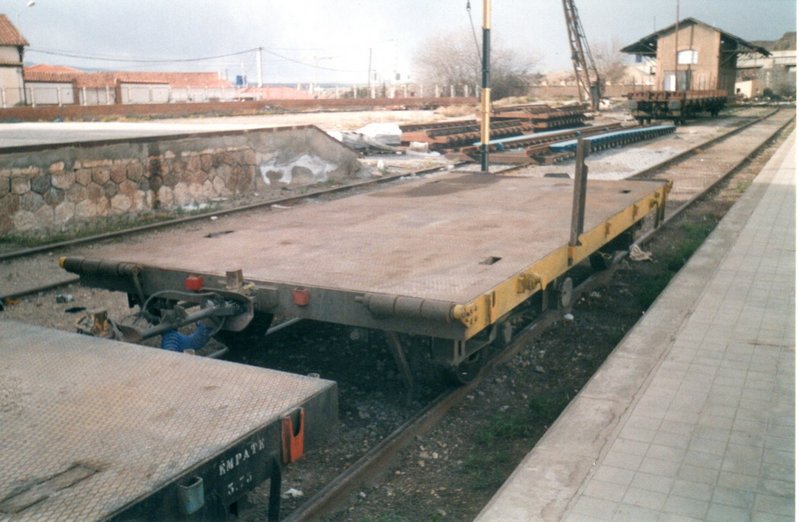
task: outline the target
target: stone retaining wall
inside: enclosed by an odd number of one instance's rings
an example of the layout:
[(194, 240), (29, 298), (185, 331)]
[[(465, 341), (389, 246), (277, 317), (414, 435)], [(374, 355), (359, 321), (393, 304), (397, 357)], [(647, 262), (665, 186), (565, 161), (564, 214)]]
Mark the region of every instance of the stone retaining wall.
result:
[(54, 232), (72, 231), (110, 220), (124, 221), (160, 210), (172, 211), (195, 208), (218, 199), (265, 192), (285, 187), (339, 180), (354, 176), (361, 168), (354, 153), (315, 127), (307, 127), (255, 130), (109, 141), (55, 146), (39, 146), (0, 150), (0, 234), (39, 236)]

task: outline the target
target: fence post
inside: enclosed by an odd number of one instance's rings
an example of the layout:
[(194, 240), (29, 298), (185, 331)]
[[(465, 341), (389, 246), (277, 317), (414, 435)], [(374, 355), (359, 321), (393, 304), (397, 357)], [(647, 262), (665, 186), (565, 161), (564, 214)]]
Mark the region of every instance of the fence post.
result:
[(7, 107), (6, 98), (6, 89), (3, 85), (3, 87), (0, 87), (0, 102), (2, 102), (2, 108), (6, 108)]
[(31, 94), (31, 106), (35, 108), (36, 106), (36, 95), (35, 97), (36, 89), (33, 87), (32, 86), (30, 90)]
[(450, 85), (450, 97), (454, 98), (455, 96), (455, 87), (454, 85)]

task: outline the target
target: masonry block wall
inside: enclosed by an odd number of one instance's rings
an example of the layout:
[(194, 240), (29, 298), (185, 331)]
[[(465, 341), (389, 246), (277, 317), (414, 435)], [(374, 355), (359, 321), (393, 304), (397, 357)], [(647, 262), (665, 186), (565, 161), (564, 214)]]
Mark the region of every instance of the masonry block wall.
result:
[(315, 127), (307, 127), (255, 130), (110, 141), (45, 147), (39, 146), (0, 151), (0, 234), (40, 236), (59, 231), (73, 231), (111, 220), (126, 221), (160, 210), (191, 209), (219, 198), (227, 198), (288, 187), (345, 179), (357, 175), (361, 167), (354, 153)]

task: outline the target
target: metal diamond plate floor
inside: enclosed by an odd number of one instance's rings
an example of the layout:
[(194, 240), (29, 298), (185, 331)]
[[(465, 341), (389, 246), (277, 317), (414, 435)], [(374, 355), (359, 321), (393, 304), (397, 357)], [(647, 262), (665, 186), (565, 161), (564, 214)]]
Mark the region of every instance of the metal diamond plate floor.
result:
[[(214, 456), (256, 429), (279, 420), (280, 416), (322, 393), (335, 395), (335, 382), (73, 334), (9, 321), (0, 321), (0, 507), (0, 520), (100, 520), (172, 479), (176, 474)], [(52, 488), (52, 494), (30, 492), (36, 503), (13, 513), (27, 502), (19, 491)]]
[[(88, 257), (130, 262), (172, 270), (221, 275), (230, 270), (242, 269), (246, 279), (260, 282), (305, 285), (346, 291), (395, 294), (463, 303), (473, 299), (569, 242), (573, 181), (567, 179), (539, 178), (452, 173), (444, 177), (409, 181), (396, 187), (319, 204), (311, 203), (287, 210), (263, 211), (221, 218), (212, 224), (184, 231), (168, 240), (131, 238), (86, 252)], [(662, 186), (661, 182), (591, 180), (588, 185), (585, 230), (592, 229)], [(494, 263), (484, 263), (489, 258), (500, 259)]]

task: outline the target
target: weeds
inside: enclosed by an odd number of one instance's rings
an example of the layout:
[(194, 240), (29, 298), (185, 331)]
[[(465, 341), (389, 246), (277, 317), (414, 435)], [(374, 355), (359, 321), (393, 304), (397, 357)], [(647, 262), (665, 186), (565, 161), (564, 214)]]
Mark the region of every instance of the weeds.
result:
[(668, 270), (648, 275), (636, 288), (636, 296), (640, 304), (644, 309), (648, 309), (672, 278), (685, 264), (713, 230), (718, 222), (718, 218), (711, 215), (705, 215), (700, 220), (683, 222), (679, 226), (682, 232), (682, 239), (679, 243), (669, 246), (667, 250), (660, 254), (662, 262)]
[(668, 270), (674, 273), (678, 272), (691, 256), (699, 247), (710, 233), (715, 227), (717, 222), (715, 218), (704, 216), (701, 221), (693, 222), (683, 222), (680, 226), (684, 234), (684, 240), (673, 247), (664, 257), (664, 261)]
[(539, 395), (534, 397), (529, 401), (528, 405), (531, 415), (538, 420), (548, 423), (553, 421), (560, 415), (561, 411), (565, 408), (569, 401), (568, 397), (559, 391), (544, 395)]

